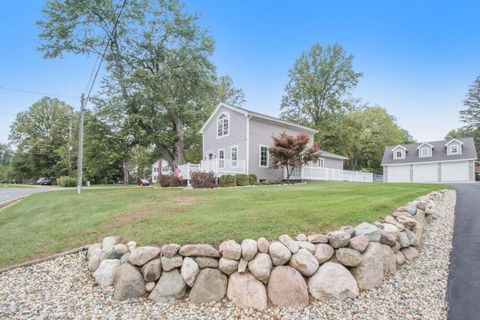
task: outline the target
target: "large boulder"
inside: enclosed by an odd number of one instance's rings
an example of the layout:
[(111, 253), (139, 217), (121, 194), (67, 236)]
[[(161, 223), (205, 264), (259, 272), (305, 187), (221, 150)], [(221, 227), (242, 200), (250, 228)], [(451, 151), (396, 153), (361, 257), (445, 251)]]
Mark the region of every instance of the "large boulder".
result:
[(297, 243), (291, 237), (287, 235), (281, 235), (279, 238), (280, 242), (286, 246), (292, 253), (296, 253), (299, 249), (299, 247)]
[(405, 230), (399, 233), (398, 237), (398, 241), (400, 245), (401, 248), (406, 248), (410, 246), (410, 241), (407, 234), (406, 233), (405, 228)]
[(394, 224), (388, 223), (383, 223), (383, 231), (389, 233), (395, 237), (397, 237), (400, 230)]
[(412, 247), (407, 247), (409, 248), (405, 248), (401, 249), (401, 253), (403, 254), (408, 261), (410, 261), (418, 257), (419, 255), (419, 254), (416, 248)]
[(178, 255), (171, 258), (164, 257), (161, 257), (162, 267), (164, 271), (169, 271), (176, 268), (180, 268), (182, 265), (183, 261), (183, 257)]
[(316, 248), (314, 244), (310, 242), (306, 241), (297, 241), (297, 243), (300, 249), (305, 249), (309, 251), (313, 254), (315, 253)]
[(206, 268), (201, 270), (190, 292), (189, 297), (190, 302), (198, 304), (201, 303), (205, 303), (219, 301), (225, 296), (227, 287), (227, 277), (221, 272), (217, 269)]
[(160, 248), (151, 246), (147, 246), (143, 247), (138, 247), (132, 251), (129, 257), (129, 263), (141, 267), (146, 263), (151, 260), (152, 260), (158, 256), (159, 256), (160, 252)]
[(91, 272), (95, 272), (99, 266), (102, 261), (107, 258), (105, 252), (100, 248), (101, 244), (97, 244), (99, 245), (90, 246), (87, 255), (88, 262), (87, 265), (89, 271)]
[(183, 256), (194, 256), (215, 257), (220, 257), (220, 255), (219, 251), (212, 246), (208, 244), (191, 244), (182, 246), (178, 253)]
[(254, 259), (248, 262), (248, 268), (250, 271), (256, 278), (264, 283), (267, 283), (270, 276), (273, 264), (271, 259), (269, 255), (265, 253), (258, 253)]
[[(406, 234), (409, 240), (411, 246), (417, 246), (419, 243), (418, 239), (419, 240), (414, 232), (408, 229), (405, 229), (405, 230), (401, 232), (404, 232)], [(418, 226), (418, 225), (414, 228), (416, 229)]]
[[(251, 274), (249, 273), (233, 273), (228, 282), (227, 296), (237, 307), (244, 308), (250, 308), (261, 311), (267, 308), (267, 294), (264, 285)], [(253, 260), (249, 262), (255, 261)]]
[(87, 249), (87, 260), (90, 260), (93, 255), (98, 254), (99, 251), (102, 250), (102, 244), (100, 243), (95, 243), (90, 245), (89, 245)]
[(402, 252), (400, 251), (399, 250), (396, 254), (396, 261), (397, 265), (401, 266), (402, 265), (405, 263), (406, 259)]
[(142, 271), (144, 278), (145, 282), (152, 282), (156, 281), (160, 278), (161, 272), (161, 262), (160, 258), (157, 258), (152, 260), (147, 263), (142, 267)]
[(358, 235), (360, 236), (356, 236), (350, 239), (348, 246), (349, 247), (359, 252), (364, 252), (367, 247), (369, 243), (369, 240), (367, 236), (363, 235)]
[(249, 261), (253, 259), (257, 253), (258, 252), (257, 241), (256, 241), (252, 239), (246, 239), (242, 241), (241, 247), (242, 257), (247, 261)]
[(349, 233), (344, 231), (333, 231), (328, 234), (328, 237), (329, 243), (332, 247), (337, 248), (346, 247), (348, 244), (351, 237)]
[(306, 249), (300, 249), (290, 258), (290, 266), (298, 270), (303, 275), (308, 277), (309, 276), (316, 272), (319, 266), (319, 263), (312, 253)]
[(387, 275), (392, 274), (396, 272), (396, 264), (397, 266), (396, 256), (390, 246), (386, 245), (382, 245), (383, 256), (384, 262), (384, 274)]
[(248, 264), (247, 260), (246, 260), (242, 258), (241, 258), (238, 265), (237, 271), (241, 273), (246, 272), (246, 271)]
[(321, 243), (316, 246), (316, 249), (314, 255), (320, 265), (321, 264), (329, 260), (333, 255), (335, 251), (332, 246), (329, 245), (324, 243)]
[(371, 242), (368, 246), (366, 250), (363, 255), (362, 261), (359, 266), (352, 268), (351, 272), (358, 284), (360, 290), (367, 290), (371, 289), (380, 285), (384, 277), (384, 263), (383, 252), (381, 244), (375, 242)]
[(219, 261), (219, 270), (228, 275), (230, 275), (237, 271), (239, 263), (239, 261), (225, 258), (222, 257)]
[(142, 296), (146, 294), (145, 288), (146, 288), (144, 280), (142, 275), (137, 268), (128, 263), (124, 263), (117, 267), (115, 271), (114, 284), (114, 291), (113, 298), (116, 300), (123, 300), (137, 298)]
[(190, 257), (185, 257), (181, 269), (181, 273), (182, 277), (187, 285), (190, 287), (192, 287), (200, 271), (200, 269), (196, 261)]
[(113, 251), (116, 258), (121, 258), (125, 253), (129, 252), (129, 250), (128, 248), (125, 244), (119, 243), (115, 245), (114, 244)]
[(328, 236), (321, 234), (313, 234), (315, 235), (311, 235), (307, 236), (307, 241), (308, 241), (314, 244), (324, 243), (328, 243)]
[(118, 237), (110, 236), (103, 238), (102, 245), (102, 249), (106, 252), (108, 252), (113, 251), (114, 247), (118, 242)]
[(199, 268), (203, 269), (204, 268), (218, 268), (219, 266), (219, 262), (217, 259), (209, 257), (196, 257), (195, 260), (199, 267)]
[(171, 271), (163, 272), (161, 277), (154, 289), (150, 294), (148, 298), (156, 302), (164, 303), (169, 301), (175, 298), (180, 298), (184, 296), (186, 289), (186, 284), (183, 279), (178, 269), (174, 269)]
[(355, 233), (355, 236), (362, 235), (366, 236), (369, 240), (371, 242), (378, 242), (380, 239), (380, 229), (376, 226), (372, 224), (365, 222), (363, 222), (355, 227), (354, 229)]
[(353, 249), (347, 248), (340, 248), (336, 250), (336, 258), (338, 262), (345, 266), (350, 267), (355, 267), (359, 265), (361, 263), (362, 259), (362, 255), (357, 251)]
[(257, 241), (257, 245), (259, 252), (264, 253), (268, 253), (270, 244), (268, 240), (266, 238), (262, 237), (260, 237)]
[(357, 297), (359, 293), (359, 289), (356, 281), (350, 272), (345, 267), (340, 264), (332, 262), (327, 262), (321, 266), (313, 276), (309, 278), (308, 283), (309, 292), (314, 298), (320, 300), (353, 298)]
[(282, 265), (286, 263), (290, 260), (292, 254), (290, 250), (282, 243), (277, 241), (275, 241), (270, 244), (269, 251), (272, 261), (274, 265)]
[(96, 271), (95, 271), (93, 275), (97, 284), (102, 287), (107, 287), (113, 285), (115, 272), (116, 267), (120, 265), (120, 260), (118, 259), (104, 259), (100, 264)]
[(383, 244), (387, 245), (391, 247), (395, 246), (396, 242), (396, 236), (384, 230), (380, 230), (380, 243)]
[(172, 258), (173, 257), (177, 254), (181, 247), (179, 244), (166, 244), (162, 246), (161, 251), (163, 256), (168, 258)]
[(227, 259), (234, 260), (238, 260), (241, 258), (242, 252), (242, 246), (233, 240), (228, 240), (223, 242), (219, 245), (219, 250), (223, 257)]
[(300, 272), (289, 266), (278, 266), (273, 269), (271, 274), (267, 289), (268, 296), (270, 300), (274, 305), (282, 307), (306, 307), (309, 302), (308, 290), (306, 282)]
[(402, 224), (406, 227), (411, 229), (417, 225), (416, 219), (403, 215), (397, 217), (397, 221)]

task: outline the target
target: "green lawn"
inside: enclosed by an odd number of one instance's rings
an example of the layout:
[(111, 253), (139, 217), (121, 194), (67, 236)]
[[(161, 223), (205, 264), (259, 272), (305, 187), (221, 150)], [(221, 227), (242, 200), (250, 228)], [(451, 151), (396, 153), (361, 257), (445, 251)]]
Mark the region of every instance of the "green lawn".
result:
[(284, 233), (295, 235), (301, 232), (309, 233), (322, 232), (341, 225), (353, 224), (363, 221), (373, 221), (389, 213), (392, 209), (428, 192), (446, 187), (445, 185), (409, 184), (364, 184), (325, 182), (287, 186), (265, 186), (208, 190), (195, 190), (148, 188), (111, 188), (85, 189), (79, 197), (72, 189), (35, 194), (0, 212), (0, 266), (4, 266), (95, 242), (108, 235), (119, 235), (127, 239), (136, 240), (140, 245), (176, 242), (180, 244), (202, 242), (215, 244), (225, 239), (255, 238), (262, 236), (273, 239)]

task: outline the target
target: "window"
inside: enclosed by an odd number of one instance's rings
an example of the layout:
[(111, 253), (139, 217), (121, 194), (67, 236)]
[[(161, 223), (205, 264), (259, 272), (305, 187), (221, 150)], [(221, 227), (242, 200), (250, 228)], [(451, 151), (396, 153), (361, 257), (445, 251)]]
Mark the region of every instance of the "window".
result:
[(421, 148), (420, 149), (420, 155), (418, 156), (423, 157), (430, 157), (431, 155), (431, 148), (429, 147), (423, 147)]
[(260, 145), (259, 156), (259, 166), (262, 167), (268, 167), (269, 161), (269, 153), (268, 146)]
[(394, 152), (394, 159), (404, 159), (404, 151), (402, 150), (398, 150)]
[(324, 168), (325, 166), (325, 162), (323, 158), (319, 158), (318, 161), (318, 167)]
[(237, 146), (233, 146), (232, 148), (231, 146), (231, 166), (233, 167), (237, 167), (238, 163), (238, 148)]
[(455, 155), (459, 154), (459, 149), (457, 144), (451, 144), (449, 147), (450, 155)]
[(223, 149), (219, 149), (221, 150), (218, 150), (219, 168), (224, 168), (225, 166), (225, 150)]
[(228, 113), (223, 113), (218, 117), (217, 124), (217, 137), (227, 136), (229, 133), (229, 117)]

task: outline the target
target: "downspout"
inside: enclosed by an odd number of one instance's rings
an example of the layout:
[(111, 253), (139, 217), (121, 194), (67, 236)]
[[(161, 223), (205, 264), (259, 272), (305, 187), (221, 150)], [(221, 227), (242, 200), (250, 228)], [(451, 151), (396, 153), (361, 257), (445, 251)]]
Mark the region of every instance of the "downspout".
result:
[(249, 160), (250, 162), (249, 155), (249, 151), (250, 125), (250, 121), (251, 115), (247, 114), (246, 117), (246, 140), (246, 148), (245, 159), (246, 157), (245, 164), (245, 174), (249, 174)]

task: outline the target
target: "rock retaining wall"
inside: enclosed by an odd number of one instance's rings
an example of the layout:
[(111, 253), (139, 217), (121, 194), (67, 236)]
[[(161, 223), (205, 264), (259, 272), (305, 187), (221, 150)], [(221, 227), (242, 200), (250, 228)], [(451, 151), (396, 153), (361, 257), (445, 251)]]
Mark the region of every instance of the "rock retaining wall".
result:
[(454, 197), (454, 191), (442, 190), (419, 198), (373, 224), (364, 222), (356, 226), (345, 226), (328, 234), (298, 235), (294, 239), (286, 234), (271, 242), (264, 238), (243, 240), (240, 244), (232, 240), (225, 241), (217, 248), (207, 244), (192, 244), (181, 246), (177, 244), (166, 244), (161, 247), (148, 246), (138, 247), (135, 242), (121, 243), (117, 237), (105, 237), (102, 242), (90, 246), (87, 253), (88, 269), (92, 272), (96, 282), (103, 287), (114, 286), (114, 299), (121, 300), (145, 296), (157, 302), (166, 302), (172, 299), (188, 296), (191, 303), (205, 303), (222, 300), (225, 296), (239, 307), (263, 310), (269, 305), (285, 307), (306, 307), (311, 296), (317, 300), (355, 298), (361, 291), (371, 289), (381, 284), (385, 276), (393, 273), (402, 265), (416, 258), (419, 254), (417, 249), (421, 246), (423, 233), (430, 223), (439, 218), (445, 209), (445, 204)]

